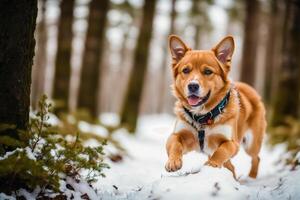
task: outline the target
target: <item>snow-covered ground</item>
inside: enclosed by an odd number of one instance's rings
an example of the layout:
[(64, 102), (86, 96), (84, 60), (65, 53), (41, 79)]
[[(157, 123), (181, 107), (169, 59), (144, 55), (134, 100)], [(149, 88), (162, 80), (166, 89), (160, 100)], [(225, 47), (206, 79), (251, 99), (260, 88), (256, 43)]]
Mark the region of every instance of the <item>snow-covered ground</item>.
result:
[[(261, 161), (258, 178), (254, 180), (247, 177), (250, 166), (250, 159), (242, 149), (233, 160), (236, 170), (238, 181), (236, 181), (228, 170), (224, 168), (220, 169), (204, 166), (207, 157), (201, 153), (192, 152), (184, 156), (182, 169), (176, 172), (170, 173), (165, 171), (164, 166), (167, 159), (165, 148), (165, 142), (172, 131), (175, 121), (174, 117), (167, 115), (159, 115), (155, 116), (146, 116), (140, 118), (138, 128), (136, 135), (130, 135), (126, 130), (122, 129), (117, 130), (113, 135), (122, 145), (127, 150), (127, 154), (121, 162), (114, 163), (108, 159), (105, 161), (112, 167), (104, 171), (106, 177), (93, 184), (94, 191), (85, 181), (77, 182), (71, 179), (65, 181), (61, 181), (61, 189), (68, 198), (73, 199), (82, 199), (82, 197), (87, 195), (91, 200), (139, 200), (148, 199), (152, 200), (165, 199), (175, 200), (212, 199), (231, 200), (238, 199), (281, 200), (285, 199), (294, 200), (300, 199), (300, 166), (293, 171), (288, 167), (283, 165), (279, 160), (284, 154), (285, 145), (279, 145), (272, 149), (265, 143), (260, 154)], [(108, 135), (107, 131), (104, 127), (97, 125), (91, 125), (82, 121), (78, 127), (83, 131), (91, 131), (102, 136)], [(109, 125), (117, 125), (118, 119), (112, 114), (100, 117), (102, 123)], [(25, 196), (29, 200), (35, 200), (39, 190), (30, 192), (20, 189), (17, 194)], [(17, 199), (13, 196), (10, 196), (0, 193), (0, 200), (5, 199)], [(109, 143), (105, 148), (107, 152), (112, 153), (116, 150)], [(87, 140), (86, 145), (94, 146), (99, 143), (94, 140)], [(60, 122), (52, 115), (50, 123), (55, 124)], [(66, 186), (68, 182), (76, 191), (68, 190)], [(300, 152), (297, 156), (300, 162)]]
[(235, 165), (239, 182), (234, 180), (231, 173), (225, 168), (220, 169), (204, 166), (203, 165), (206, 160), (206, 156), (196, 152), (192, 152), (184, 156), (183, 163), (183, 168), (177, 172), (171, 173), (166, 172), (164, 168), (167, 157), (165, 150), (165, 141), (171, 132), (175, 121), (173, 117), (166, 115), (148, 116), (140, 119), (136, 136), (130, 135), (124, 130), (118, 130), (114, 135), (128, 151), (129, 156), (124, 158), (121, 163), (115, 163), (108, 161), (111, 169), (105, 170), (106, 178), (101, 178), (94, 186), (97, 190), (98, 196), (102, 199), (134, 199), (138, 200), (145, 199), (238, 199), (300, 199), (300, 169), (292, 171), (282, 165), (278, 161), (284, 150), (284, 146), (282, 145), (272, 149), (265, 144), (261, 152), (261, 163), (258, 178), (255, 180), (250, 180), (247, 176), (250, 165), (250, 159), (242, 149), (233, 160), (233, 164)]

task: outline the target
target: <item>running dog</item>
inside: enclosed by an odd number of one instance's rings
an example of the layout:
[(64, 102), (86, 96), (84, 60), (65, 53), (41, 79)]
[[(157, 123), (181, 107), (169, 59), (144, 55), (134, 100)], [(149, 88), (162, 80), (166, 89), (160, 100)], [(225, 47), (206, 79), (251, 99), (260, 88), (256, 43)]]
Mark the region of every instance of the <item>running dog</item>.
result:
[(178, 121), (174, 131), (167, 140), (166, 148), (168, 156), (168, 160), (165, 166), (166, 170), (170, 172), (179, 170), (182, 166), (182, 155), (195, 149), (208, 155), (208, 159), (205, 165), (219, 168), (224, 167), (230, 170), (236, 179), (235, 171), (230, 159), (236, 155), (239, 149), (240, 144), (243, 144), (246, 152), (252, 159), (249, 177), (256, 178), (260, 160), (259, 155), (266, 127), (265, 110), (264, 106), (257, 92), (247, 84), (239, 82), (233, 82), (229, 79), (228, 75), (231, 68), (231, 61), (235, 46), (233, 36), (228, 36), (223, 39), (214, 47), (210, 50), (193, 50), (186, 45), (178, 36), (172, 35), (169, 38), (169, 47), (172, 57), (172, 68), (174, 80), (173, 87), (173, 92), (177, 100), (175, 104), (175, 112)]

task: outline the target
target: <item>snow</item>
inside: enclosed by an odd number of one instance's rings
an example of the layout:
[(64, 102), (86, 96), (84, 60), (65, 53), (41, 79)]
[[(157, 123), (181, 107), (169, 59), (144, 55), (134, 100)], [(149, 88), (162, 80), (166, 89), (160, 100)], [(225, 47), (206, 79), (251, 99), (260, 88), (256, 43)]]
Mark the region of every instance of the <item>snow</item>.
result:
[(16, 152), (20, 151), (22, 149), (18, 148), (10, 152), (8, 152), (4, 155), (1, 157), (0, 156), (0, 161), (3, 160), (7, 159), (10, 155), (12, 155)]
[(99, 118), (102, 124), (103, 123), (104, 125), (111, 126), (118, 126), (120, 122), (120, 118), (119, 115), (118, 115), (114, 113), (103, 113), (99, 116), (101, 117)]
[(97, 195), (91, 188), (87, 182), (83, 182), (83, 181), (79, 183), (75, 183), (77, 182), (70, 178), (67, 178), (67, 182), (75, 189), (77, 196), (76, 194), (75, 197), (76, 200), (76, 196), (80, 197), (77, 199), (81, 199), (81, 195), (86, 193), (91, 199), (98, 199), (97, 196)]
[(23, 152), (25, 151), (28, 158), (35, 161), (36, 159), (32, 151), (29, 147), (27, 147), (23, 149), (22, 148), (18, 148), (12, 151), (8, 152), (4, 155), (1, 158), (0, 156), (0, 161), (3, 160), (7, 159), (10, 156), (16, 153), (17, 152)]
[[(161, 199), (166, 200), (187, 199), (191, 200), (196, 199), (228, 199), (232, 200), (247, 199), (273, 200), (290, 199), (300, 199), (300, 170), (299, 166), (294, 170), (278, 161), (281, 158), (286, 158), (284, 152), (286, 147), (284, 144), (279, 145), (274, 148), (269, 147), (265, 141), (260, 154), (261, 160), (258, 179), (251, 179), (247, 177), (250, 166), (250, 159), (242, 149), (232, 161), (235, 166), (238, 182), (234, 179), (230, 171), (224, 168), (214, 168), (203, 165), (207, 159), (205, 155), (195, 152), (191, 152), (183, 156), (183, 167), (179, 171), (170, 173), (165, 171), (164, 166), (167, 159), (167, 155), (165, 149), (165, 143), (168, 137), (174, 128), (175, 118), (169, 115), (155, 115), (140, 117), (136, 135), (130, 134), (124, 129), (117, 129), (111, 137), (120, 142), (127, 152), (122, 161), (116, 163), (107, 159), (104, 161), (110, 165), (110, 169), (104, 169), (105, 177), (98, 180), (91, 189), (88, 183), (83, 180), (79, 182), (67, 177), (60, 181), (60, 188), (68, 198), (81, 199), (86, 196), (93, 200), (101, 199), (108, 200), (120, 200)], [(31, 193), (23, 189), (19, 190), (18, 194), (23, 196), (27, 199), (36, 199), (39, 190), (38, 188)], [(112, 114), (107, 114), (99, 118), (106, 118), (106, 124), (115, 124), (118, 118)], [(104, 127), (87, 123), (82, 125), (81, 129), (96, 130), (102, 130)], [(87, 140), (84, 145), (95, 146), (99, 143), (95, 140)], [(105, 148), (106, 152), (116, 152), (113, 146), (109, 143)], [(0, 199), (16, 199), (1, 193), (0, 193)], [(33, 159), (34, 155), (31, 154), (30, 149), (24, 149), (29, 158)], [(18, 149), (3, 156), (0, 160), (9, 156), (20, 149)], [(70, 190), (67, 186), (68, 183), (75, 190)], [(295, 157), (299, 160), (300, 154)]]
[(32, 160), (36, 161), (36, 158), (32, 151), (29, 147), (26, 147), (25, 150), (28, 158)]
[(300, 163), (300, 152), (298, 152), (296, 156), (296, 158)]
[(78, 124), (78, 128), (83, 132), (89, 133), (93, 133), (100, 136), (105, 137), (109, 136), (108, 135), (108, 131), (104, 127), (97, 125), (92, 125), (86, 122), (82, 121), (81, 120)]
[(30, 193), (26, 190), (24, 189), (20, 189), (17, 193), (19, 194), (17, 195), (23, 196), (28, 200), (35, 200), (36, 198), (36, 194), (32, 193)]
[(10, 196), (9, 196), (3, 193), (0, 193), (0, 199), (10, 200), (14, 200), (17, 198)]
[(47, 114), (49, 115), (49, 118), (47, 122), (53, 126), (55, 126), (59, 125), (60, 121), (57, 116), (51, 113)]
[(121, 163), (115, 163), (107, 160), (111, 168), (104, 171), (106, 178), (101, 178), (93, 185), (97, 190), (97, 195), (104, 199), (201, 199), (300, 199), (300, 187), (298, 183), (300, 180), (300, 170), (291, 171), (278, 161), (283, 154), (286, 145), (279, 145), (274, 148), (271, 148), (265, 143), (260, 154), (261, 160), (258, 179), (251, 179), (247, 177), (250, 166), (250, 159), (242, 149), (233, 160), (236, 170), (238, 181), (234, 179), (230, 171), (224, 168), (219, 169), (205, 166), (206, 156), (196, 152), (191, 152), (184, 156), (182, 169), (176, 172), (170, 173), (166, 172), (164, 168), (167, 157), (165, 150), (165, 142), (171, 132), (172, 132), (175, 121), (174, 117), (167, 115), (154, 115), (140, 118), (136, 135), (130, 135), (123, 129), (118, 130), (114, 133), (113, 137), (119, 141), (127, 150), (128, 154)]

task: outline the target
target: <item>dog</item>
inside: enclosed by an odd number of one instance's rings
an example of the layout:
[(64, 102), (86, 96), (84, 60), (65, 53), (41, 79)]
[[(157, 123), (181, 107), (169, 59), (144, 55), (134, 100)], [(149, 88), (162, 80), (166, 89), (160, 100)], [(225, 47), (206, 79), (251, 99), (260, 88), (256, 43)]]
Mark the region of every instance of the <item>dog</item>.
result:
[(170, 172), (179, 170), (182, 166), (182, 156), (190, 151), (197, 150), (203, 152), (208, 155), (208, 159), (205, 165), (219, 168), (224, 167), (231, 171), (236, 180), (235, 170), (231, 160), (237, 153), (241, 143), (244, 147), (246, 152), (251, 158), (251, 169), (248, 176), (256, 179), (260, 160), (259, 155), (266, 127), (265, 108), (258, 93), (250, 86), (241, 82), (233, 82), (229, 79), (228, 75), (231, 68), (231, 61), (235, 46), (233, 36), (228, 36), (224, 38), (214, 47), (210, 50), (191, 50), (176, 34), (169, 37), (169, 47), (172, 57), (172, 69), (174, 80), (172, 86), (174, 95), (177, 99), (174, 110), (177, 117), (177, 121), (174, 132), (169, 137), (166, 144), (168, 160), (165, 166), (166, 170)]

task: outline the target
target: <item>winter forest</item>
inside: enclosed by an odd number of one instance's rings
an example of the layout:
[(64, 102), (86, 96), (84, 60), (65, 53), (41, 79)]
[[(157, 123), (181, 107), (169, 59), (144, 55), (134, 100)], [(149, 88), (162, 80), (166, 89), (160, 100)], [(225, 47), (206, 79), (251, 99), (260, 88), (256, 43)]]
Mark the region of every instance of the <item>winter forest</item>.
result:
[[(300, 0), (0, 0), (0, 199), (54, 199), (129, 200), (156, 199), (257, 199), (261, 200), (276, 199), (300, 199), (300, 8)], [(169, 154), (166, 144), (170, 135), (175, 132), (178, 116), (174, 113), (175, 97), (172, 85), (177, 79), (172, 70), (176, 65), (169, 40), (169, 35), (178, 35), (192, 50), (212, 50), (226, 35), (232, 35), (235, 43), (229, 76), (232, 83), (239, 81), (249, 84), (256, 90), (265, 106), (267, 125), (259, 154), (259, 167), (256, 179), (247, 176), (252, 162), (249, 153), (241, 147), (231, 160), (235, 167), (236, 177), (225, 167), (209, 167), (206, 161), (212, 157), (198, 151), (192, 151), (184, 155), (178, 171), (170, 172), (165, 167)], [(249, 113), (256, 113), (255, 108)]]

